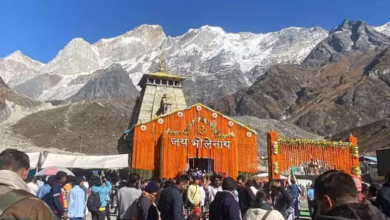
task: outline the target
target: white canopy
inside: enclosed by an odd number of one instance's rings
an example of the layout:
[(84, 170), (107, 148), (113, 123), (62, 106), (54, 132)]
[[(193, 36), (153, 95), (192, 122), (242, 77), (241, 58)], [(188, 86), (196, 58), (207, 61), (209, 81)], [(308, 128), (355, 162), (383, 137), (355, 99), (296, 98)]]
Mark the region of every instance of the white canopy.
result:
[(105, 156), (87, 156), (71, 155), (53, 154), (49, 153), (44, 162), (41, 168), (48, 168), (46, 167), (56, 166), (70, 168), (93, 169), (111, 169), (128, 168), (128, 154), (113, 155)]
[(29, 156), (30, 162), (30, 169), (36, 169), (34, 168), (38, 167), (39, 159), (40, 161), (40, 155), (42, 155), (38, 152), (34, 152), (32, 153), (25, 153)]
[[(269, 177), (269, 174), (267, 173), (260, 173), (256, 175), (256, 177), (263, 178), (265, 178)], [(280, 175), (281, 179), (287, 179), (287, 177), (283, 176), (282, 174), (281, 177)]]

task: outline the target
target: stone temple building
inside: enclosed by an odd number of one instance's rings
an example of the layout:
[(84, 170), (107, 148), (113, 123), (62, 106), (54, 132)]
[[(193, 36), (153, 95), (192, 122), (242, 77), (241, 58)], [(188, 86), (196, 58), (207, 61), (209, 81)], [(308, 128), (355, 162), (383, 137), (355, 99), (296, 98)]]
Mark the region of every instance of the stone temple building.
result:
[(191, 168), (198, 168), (202, 170), (207, 170), (232, 176), (255, 173), (257, 169), (257, 135), (255, 131), (232, 119), (199, 103), (188, 107), (182, 89), (183, 77), (172, 75), (165, 72), (161, 61), (158, 72), (144, 74), (139, 83), (141, 94), (137, 101), (130, 120), (129, 129), (124, 132), (118, 142), (118, 152), (123, 153), (129, 153), (130, 162), (130, 169), (141, 174), (144, 178), (172, 178), (178, 173)]

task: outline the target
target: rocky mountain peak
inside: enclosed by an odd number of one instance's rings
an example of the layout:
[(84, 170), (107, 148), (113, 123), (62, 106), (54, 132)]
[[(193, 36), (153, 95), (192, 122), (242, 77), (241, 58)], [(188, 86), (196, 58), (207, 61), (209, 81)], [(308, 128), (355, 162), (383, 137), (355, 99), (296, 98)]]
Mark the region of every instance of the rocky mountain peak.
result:
[(134, 99), (138, 96), (139, 92), (134, 85), (131, 80), (128, 73), (121, 66), (117, 64), (113, 64), (108, 68), (102, 71), (97, 71), (92, 75), (93, 77), (72, 97), (69, 100), (73, 102), (85, 100), (108, 99), (113, 98), (117, 98), (125, 100), (129, 100)]
[(0, 76), (0, 88), (8, 88), (7, 84), (6, 84), (2, 78)]
[(76, 46), (85, 44), (90, 45), (89, 43), (82, 38), (74, 38), (65, 46), (65, 50), (66, 48), (70, 48)]
[(150, 49), (154, 49), (159, 46), (165, 41), (167, 37), (163, 29), (160, 25), (142, 25), (138, 27), (137, 27), (133, 30), (128, 32), (123, 36), (128, 37), (133, 37), (141, 39), (143, 44), (150, 48)]
[(159, 49), (163, 43), (167, 38), (161, 26), (155, 25), (142, 25), (124, 34), (114, 38), (107, 39), (103, 39), (94, 44), (98, 51), (100, 56), (100, 67), (105, 67), (115, 62), (127, 61), (132, 59), (152, 52)]
[(214, 26), (205, 25), (201, 27), (198, 29), (201, 33), (202, 31), (204, 32), (217, 34), (222, 35), (227, 33), (220, 27)]
[(149, 36), (153, 38), (154, 37), (158, 37), (162, 35), (165, 37), (166, 37), (162, 27), (159, 25), (149, 25), (145, 24), (137, 27), (132, 30), (125, 33), (124, 36), (130, 36), (142, 38), (148, 38)]
[(40, 70), (41, 73), (49, 73), (61, 75), (71, 75), (80, 73), (93, 71), (97, 69), (99, 65), (99, 58), (98, 51), (90, 44), (81, 38), (75, 38), (70, 41), (64, 48), (64, 49), (59, 52), (56, 57)]
[(360, 25), (365, 25), (367, 24), (363, 21), (357, 20), (359, 21), (348, 20), (350, 19), (345, 19), (342, 23), (338, 25), (334, 28), (333, 28), (331, 32), (344, 31), (350, 31), (355, 27), (362, 26)]
[(385, 36), (377, 31), (372, 27), (363, 21), (352, 21), (345, 19), (343, 23), (339, 25), (330, 32), (327, 43), (331, 46), (338, 52), (353, 50), (368, 51), (375, 49), (379, 47), (385, 46), (390, 44), (390, 38)]
[(366, 74), (370, 77), (375, 79), (379, 79), (383, 81), (390, 87), (390, 45), (388, 48), (380, 52), (371, 63), (371, 64), (366, 67), (365, 70)]
[(339, 59), (344, 54), (353, 52), (354, 53), (362, 53), (375, 50), (376, 49), (383, 49), (389, 45), (390, 45), (390, 37), (378, 32), (372, 27), (367, 24), (363, 21), (353, 21), (346, 19), (339, 25), (332, 29), (328, 37), (315, 47), (303, 62), (305, 66), (315, 70)]
[[(200, 49), (204, 51), (209, 51), (214, 50), (227, 43), (227, 34), (222, 28), (205, 25), (197, 29), (190, 29), (183, 35), (178, 38), (178, 44), (182, 47), (188, 47), (188, 46), (192, 49)], [(239, 38), (238, 34), (228, 34), (234, 36), (235, 35)], [(196, 46), (197, 48), (193, 47)]]
[(10, 61), (9, 60), (20, 63), (24, 64), (28, 68), (30, 68), (38, 71), (40, 69), (44, 66), (44, 64), (38, 61), (34, 60), (29, 57), (25, 55), (19, 50), (18, 50), (5, 57), (4, 60)]

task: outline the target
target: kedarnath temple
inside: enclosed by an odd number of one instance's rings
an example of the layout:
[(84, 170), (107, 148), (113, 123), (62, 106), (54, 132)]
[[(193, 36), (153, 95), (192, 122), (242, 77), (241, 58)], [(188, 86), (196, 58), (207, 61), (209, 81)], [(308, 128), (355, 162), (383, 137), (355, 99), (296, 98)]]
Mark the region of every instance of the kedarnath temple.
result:
[(162, 61), (158, 72), (144, 74), (138, 85), (142, 88), (141, 94), (137, 101), (130, 120), (129, 129), (125, 131), (118, 141), (118, 152), (130, 154), (130, 169), (139, 173), (146, 178), (172, 178), (180, 172), (193, 168), (225, 174), (229, 176), (236, 176), (241, 173), (246, 174), (256, 173), (257, 167), (257, 136), (255, 131), (224, 115), (201, 104), (196, 104), (188, 107), (182, 89), (182, 82), (186, 79), (182, 77), (165, 73)]

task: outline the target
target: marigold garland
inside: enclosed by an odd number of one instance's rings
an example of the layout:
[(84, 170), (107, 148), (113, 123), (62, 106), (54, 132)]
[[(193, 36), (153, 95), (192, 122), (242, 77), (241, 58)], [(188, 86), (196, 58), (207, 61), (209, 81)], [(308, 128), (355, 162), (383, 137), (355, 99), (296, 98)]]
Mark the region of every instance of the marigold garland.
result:
[[(165, 114), (163, 124), (158, 124), (158, 118), (146, 123), (147, 127), (146, 131), (141, 131), (140, 126), (134, 127), (134, 133), (132, 163), (131, 165), (133, 169), (151, 170), (155, 169), (159, 170), (160, 178), (172, 178), (180, 171), (184, 170), (187, 166), (188, 159), (196, 157), (201, 158), (210, 158), (213, 162), (213, 170), (217, 173), (225, 173), (229, 176), (237, 176), (238, 172), (251, 173), (255, 173), (257, 169), (257, 138), (254, 131), (245, 127), (238, 123), (234, 123), (232, 127), (226, 126), (231, 119), (224, 116), (220, 117), (212, 117), (215, 112), (202, 105), (201, 111), (197, 110), (195, 106), (181, 111), (182, 114)], [(205, 141), (206, 137), (213, 141), (230, 141), (230, 148), (223, 147), (221, 148), (212, 147), (209, 149), (202, 147), (197, 148), (192, 145), (191, 140), (198, 137)], [(182, 145), (174, 146), (170, 141), (171, 138), (187, 139), (187, 147)], [(203, 125), (208, 131), (201, 134), (195, 130), (199, 125)], [(251, 132), (251, 137), (248, 137), (247, 132)], [(154, 164), (159, 164), (159, 167), (155, 167)], [(158, 156), (153, 153), (158, 151)], [(217, 128), (218, 125), (222, 126)]]
[[(291, 139), (278, 137), (276, 132), (271, 130), (267, 135), (270, 176), (275, 179), (279, 179), (282, 172), (288, 173), (292, 166), (298, 167), (307, 164), (318, 165), (330, 169), (338, 169), (351, 174), (354, 173), (360, 173), (355, 169), (359, 164), (358, 158), (355, 156), (357, 151), (357, 139), (351, 135), (348, 142), (341, 142), (322, 140), (321, 141), (304, 139)], [(274, 163), (278, 165), (276, 169)]]

